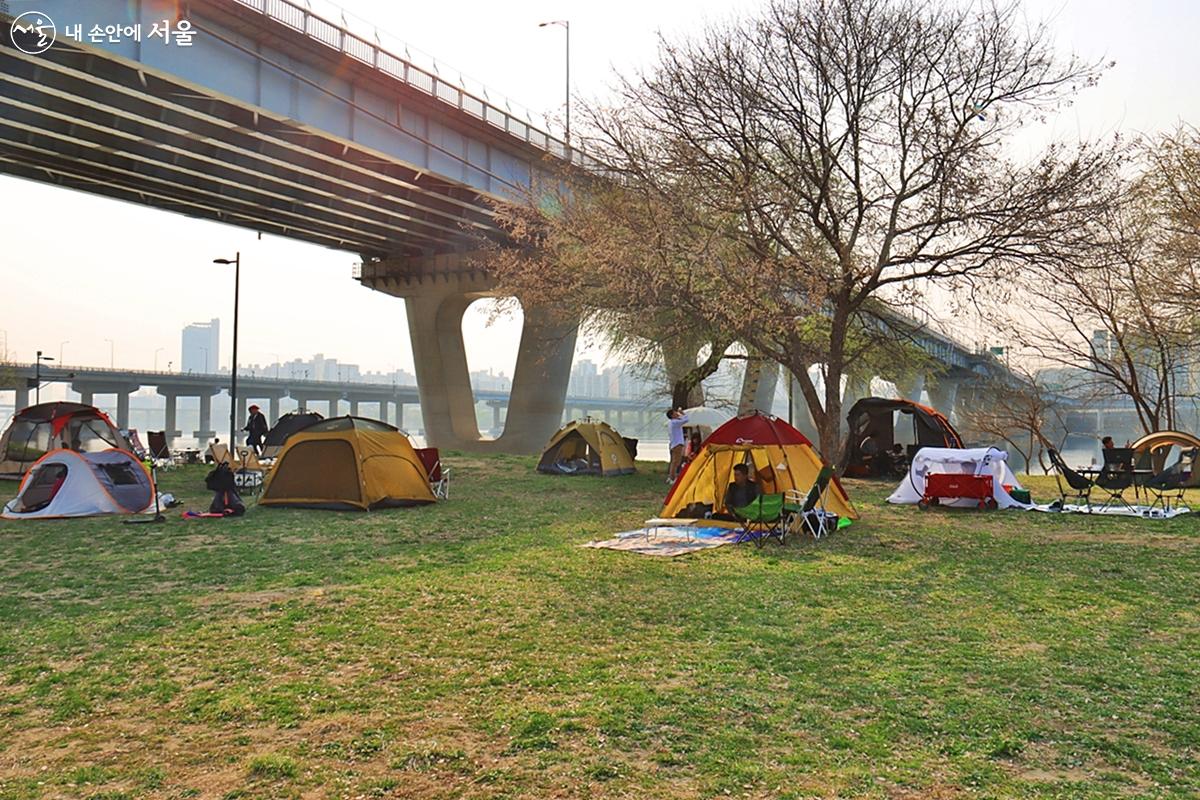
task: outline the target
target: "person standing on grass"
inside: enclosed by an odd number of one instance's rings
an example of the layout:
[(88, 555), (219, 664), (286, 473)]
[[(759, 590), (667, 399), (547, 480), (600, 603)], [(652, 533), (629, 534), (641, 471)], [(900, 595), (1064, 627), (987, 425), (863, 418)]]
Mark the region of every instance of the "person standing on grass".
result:
[(684, 427), (688, 422), (688, 416), (681, 409), (675, 408), (667, 411), (669, 439), (670, 461), (668, 470), (667, 483), (671, 484), (676, 480), (680, 468), (683, 462), (685, 447)]
[(249, 410), (249, 416), (247, 424), (243, 429), (247, 434), (247, 445), (254, 451), (255, 455), (261, 455), (265, 437), (270, 429), (265, 417), (257, 405), (250, 405)]

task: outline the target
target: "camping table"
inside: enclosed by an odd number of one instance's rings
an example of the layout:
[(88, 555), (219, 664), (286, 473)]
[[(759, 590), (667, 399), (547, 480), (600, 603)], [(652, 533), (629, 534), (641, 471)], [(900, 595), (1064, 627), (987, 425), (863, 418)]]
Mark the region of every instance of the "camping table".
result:
[[(1135, 500), (1141, 498), (1141, 492), (1145, 479), (1152, 477), (1156, 474), (1153, 469), (1135, 469), (1131, 471), (1134, 477), (1132, 485), (1135, 491)], [(1091, 467), (1074, 470), (1094, 481), (1103, 471), (1103, 468)]]

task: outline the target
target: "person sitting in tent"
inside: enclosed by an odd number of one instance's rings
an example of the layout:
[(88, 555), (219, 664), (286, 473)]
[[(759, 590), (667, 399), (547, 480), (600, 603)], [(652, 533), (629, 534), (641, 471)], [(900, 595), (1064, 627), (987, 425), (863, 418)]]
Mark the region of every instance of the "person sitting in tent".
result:
[(724, 505), (727, 513), (731, 513), (734, 509), (741, 508), (753, 502), (760, 494), (759, 487), (756, 481), (751, 478), (749, 466), (743, 462), (733, 467), (733, 482), (729, 484), (725, 494)]
[(693, 430), (687, 445), (684, 459), (684, 463), (690, 463), (700, 451), (702, 447), (702, 436), (699, 430)]
[(269, 430), (269, 425), (259, 406), (251, 404), (249, 408), (249, 416), (247, 424), (243, 429), (247, 434), (247, 445), (254, 450), (255, 455), (262, 455), (264, 440)]

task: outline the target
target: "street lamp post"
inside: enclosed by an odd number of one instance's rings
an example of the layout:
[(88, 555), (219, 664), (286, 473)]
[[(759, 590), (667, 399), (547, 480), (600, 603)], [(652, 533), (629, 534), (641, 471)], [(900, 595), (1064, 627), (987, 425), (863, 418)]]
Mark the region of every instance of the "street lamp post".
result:
[(570, 27), (569, 20), (554, 20), (540, 23), (538, 27), (561, 26), (565, 32), (565, 141), (568, 146), (571, 141), (570, 114), (571, 110), (570, 89)]
[(65, 345), (71, 342), (67, 340), (60, 343), (60, 345), (58, 361), (60, 365), (64, 363), (63, 354), (63, 350)]
[(231, 402), (230, 413), (230, 433), (229, 437), (230, 447), (235, 447), (236, 443), (235, 435), (236, 429), (237, 394), (238, 347), (239, 311), (240, 270), (240, 251), (237, 251), (233, 260), (220, 258), (214, 259), (212, 263), (227, 265), (232, 264), (235, 268), (234, 307), (233, 346), (231, 370), (230, 395)]
[(55, 361), (52, 357), (43, 355), (43, 350), (36, 351), (35, 374), (35, 405), (40, 404), (41, 372), (40, 373), (42, 361), (48, 362)]

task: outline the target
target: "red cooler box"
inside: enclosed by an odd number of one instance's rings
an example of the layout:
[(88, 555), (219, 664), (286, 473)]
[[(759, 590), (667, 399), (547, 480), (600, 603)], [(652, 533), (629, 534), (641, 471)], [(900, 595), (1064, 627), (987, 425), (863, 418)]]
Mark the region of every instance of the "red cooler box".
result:
[(994, 499), (993, 476), (988, 475), (930, 473), (926, 477), (926, 486), (923, 498), (918, 504), (923, 510), (933, 505), (939, 505), (941, 501), (964, 499), (975, 500), (980, 509), (994, 508), (998, 505)]

